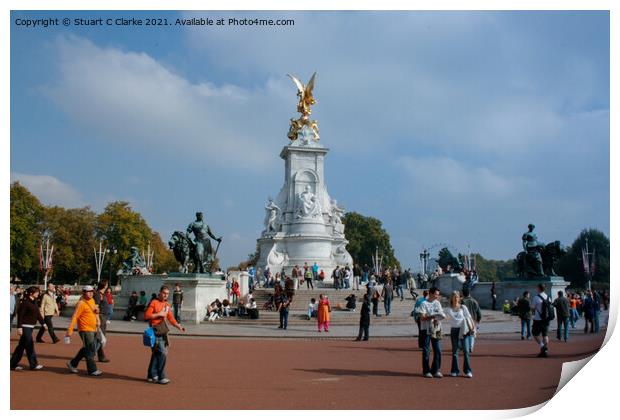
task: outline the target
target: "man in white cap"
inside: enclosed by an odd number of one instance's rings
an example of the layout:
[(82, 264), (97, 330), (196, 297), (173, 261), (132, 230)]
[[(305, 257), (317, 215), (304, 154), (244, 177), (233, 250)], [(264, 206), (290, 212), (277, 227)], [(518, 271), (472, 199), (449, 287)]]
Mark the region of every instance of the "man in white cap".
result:
[(72, 373), (78, 373), (77, 366), (82, 359), (86, 358), (87, 369), (89, 376), (99, 376), (103, 373), (97, 367), (95, 363), (95, 355), (97, 351), (96, 345), (97, 343), (96, 335), (99, 324), (99, 309), (93, 298), (94, 290), (92, 286), (88, 285), (83, 287), (83, 294), (77, 305), (66, 334), (66, 337), (70, 337), (73, 332), (74, 327), (77, 322), (78, 331), (84, 345), (77, 354), (71, 361), (67, 362), (67, 366)]

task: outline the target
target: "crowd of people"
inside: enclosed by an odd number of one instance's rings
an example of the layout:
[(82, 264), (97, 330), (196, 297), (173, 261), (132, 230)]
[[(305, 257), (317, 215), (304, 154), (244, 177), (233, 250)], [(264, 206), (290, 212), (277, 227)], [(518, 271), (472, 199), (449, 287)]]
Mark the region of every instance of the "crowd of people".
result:
[[(473, 377), (472, 355), (482, 316), (479, 303), (471, 296), (470, 283), (466, 283), (462, 290), (451, 293), (447, 307), (442, 307), (440, 290), (432, 285), (418, 297), (412, 289), (414, 303), (411, 314), (418, 328), (418, 346), (422, 351), (422, 376), (429, 378), (442, 378), (442, 337), (445, 333), (451, 345), (450, 376)], [(510, 311), (521, 319), (521, 340), (535, 339), (539, 357), (549, 357), (549, 328), (554, 319), (557, 324), (557, 339), (568, 343), (570, 330), (575, 328), (580, 317), (585, 319), (584, 333), (596, 333), (600, 331), (599, 319), (601, 306), (606, 306), (607, 292), (600, 293), (592, 289), (583, 293), (558, 291), (554, 300), (547, 295), (544, 284), (538, 284), (535, 296), (526, 291), (510, 305)], [(37, 360), (35, 344), (43, 342), (46, 331), (55, 345), (59, 340), (53, 322), (67, 302), (66, 291), (50, 283), (43, 294), (37, 285), (24, 289), (11, 286), (11, 326), (16, 316), (19, 341), (11, 356), (10, 364), (11, 370), (24, 370), (20, 363), (25, 352), (30, 370), (40, 370), (44, 368)], [(82, 344), (76, 356), (65, 364), (71, 373), (77, 373), (80, 362), (85, 359), (88, 376), (101, 376), (97, 363), (111, 362), (105, 353), (107, 330), (114, 302), (108, 281), (102, 281), (96, 286), (84, 286), (65, 335), (65, 342), (69, 343), (76, 327)], [(147, 373), (147, 381), (166, 385), (170, 381), (164, 372), (168, 350), (168, 324), (185, 331), (180, 322), (183, 302), (183, 288), (177, 283), (168, 302), (171, 293), (167, 286), (162, 286), (157, 294), (153, 294), (147, 303), (145, 291), (131, 293), (125, 320), (136, 320), (138, 312), (144, 311), (144, 318), (155, 331)], [(391, 301), (396, 297), (403, 299), (403, 285), (410, 286), (412, 277), (408, 270), (387, 269), (376, 275), (361, 269), (358, 277), (354, 268), (351, 275), (360, 279), (347, 283), (348, 275), (346, 266), (342, 272), (342, 286), (357, 290), (362, 286), (367, 287), (359, 306), (355, 293), (346, 296), (343, 310), (354, 312), (359, 309), (359, 330), (355, 341), (369, 341), (371, 314), (379, 317), (379, 302), (383, 301), (384, 316), (391, 316)], [(242, 297), (237, 279), (231, 277), (227, 290), (231, 299), (215, 300), (208, 306), (206, 319), (212, 322), (221, 317), (239, 316), (257, 319), (259, 311), (252, 289)], [(273, 291), (263, 308), (279, 312), (279, 328), (286, 330), (291, 306), (295, 298), (295, 275), (299, 278), (315, 271), (309, 266), (306, 271), (292, 273), (293, 277), (284, 275), (284, 281), (274, 280)], [(320, 293), (318, 299), (312, 298), (307, 307), (307, 320), (316, 319), (317, 331), (328, 333), (333, 306), (326, 294)], [(35, 338), (34, 328), (41, 326)], [(448, 328), (443, 328), (442, 323), (448, 323)]]
[[(64, 338), (66, 344), (70, 344), (73, 333), (76, 327), (82, 344), (77, 354), (65, 364), (71, 373), (79, 373), (78, 367), (81, 361), (85, 359), (87, 375), (94, 377), (102, 376), (102, 371), (97, 367), (97, 363), (107, 363), (111, 361), (106, 355), (104, 350), (108, 341), (106, 330), (112, 311), (113, 299), (110, 300), (111, 292), (107, 281), (100, 281), (96, 287), (86, 285), (82, 287), (82, 293), (76, 305)], [(38, 362), (35, 346), (34, 330), (39, 323), (40, 327), (35, 342), (44, 342), (42, 338), (47, 330), (54, 345), (60, 340), (56, 335), (52, 319), (60, 314), (61, 306), (56, 302), (57, 288), (51, 282), (43, 295), (38, 286), (31, 286), (24, 290), (11, 286), (11, 328), (15, 317), (17, 318), (17, 331), (19, 341), (11, 356), (10, 363), (11, 370), (24, 370), (20, 364), (25, 351), (30, 369), (36, 371), (45, 368)], [(170, 292), (167, 286), (162, 286), (159, 291), (146, 306), (143, 317), (154, 331), (155, 340), (151, 348), (151, 357), (147, 370), (147, 381), (165, 385), (170, 382), (165, 373), (165, 367), (168, 350), (168, 323), (183, 332), (186, 331), (175, 318), (179, 317), (182, 294), (181, 287), (177, 283), (172, 307), (168, 301)], [(132, 299), (138, 306), (140, 301), (136, 292), (132, 292)], [(128, 314), (133, 314), (134, 307)]]

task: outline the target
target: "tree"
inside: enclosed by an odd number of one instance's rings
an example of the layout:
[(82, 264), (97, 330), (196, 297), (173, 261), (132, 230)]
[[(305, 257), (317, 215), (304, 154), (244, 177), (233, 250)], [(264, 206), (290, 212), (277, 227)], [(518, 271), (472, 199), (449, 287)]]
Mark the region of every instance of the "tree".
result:
[(504, 278), (515, 277), (513, 266), (513, 260), (487, 260), (479, 254), (475, 254), (476, 270), (480, 281), (489, 282), (493, 282), (502, 281)]
[(179, 271), (179, 264), (176, 260), (173, 253), (163, 241), (158, 232), (152, 232), (151, 241), (150, 241), (154, 262), (153, 273), (167, 273)]
[(18, 182), (14, 182), (11, 186), (10, 191), (10, 274), (12, 278), (18, 277), (27, 282), (34, 282), (37, 278), (39, 261), (38, 254), (38, 249), (41, 239), (41, 221), (43, 214), (43, 207), (37, 198)]
[(42, 226), (50, 234), (50, 243), (54, 245), (53, 264), (53, 272), (52, 277), (54, 282), (71, 283), (76, 281), (92, 279), (95, 275), (95, 269), (93, 248), (95, 248), (95, 228), (96, 214), (88, 207), (73, 209), (65, 209), (61, 207), (45, 207)]
[(349, 242), (346, 247), (356, 264), (372, 266), (374, 257), (376, 250), (383, 259), (381, 263), (383, 267), (396, 267), (400, 269), (400, 263), (396, 258), (391, 244), (389, 235), (382, 227), (382, 221), (372, 217), (367, 217), (355, 212), (347, 212), (343, 218), (344, 230), (345, 236)]
[[(108, 248), (113, 247), (117, 250), (117, 254), (109, 254), (108, 258), (111, 258), (112, 275), (120, 268), (122, 261), (126, 260), (129, 256), (131, 247), (134, 246), (141, 250), (146, 250), (153, 234), (150, 228), (140, 214), (132, 210), (128, 202), (121, 201), (117, 201), (108, 204), (104, 210), (104, 212), (97, 217), (96, 226), (96, 232), (97, 238), (104, 239)], [(106, 266), (109, 270), (111, 260), (107, 260)]]
[(449, 265), (453, 271), (460, 271), (461, 263), (460, 265), (459, 259), (452, 254), (446, 246), (439, 251), (438, 256), (438, 265), (443, 269), (441, 270), (446, 271)]
[(589, 251), (596, 253), (594, 258), (596, 269), (592, 282), (602, 284), (609, 284), (610, 278), (610, 241), (604, 233), (596, 229), (584, 229), (567, 249), (566, 254), (560, 258), (557, 267), (557, 273), (565, 278), (565, 280), (570, 282), (573, 287), (587, 287), (587, 281), (583, 267), (582, 250), (585, 246), (587, 238)]

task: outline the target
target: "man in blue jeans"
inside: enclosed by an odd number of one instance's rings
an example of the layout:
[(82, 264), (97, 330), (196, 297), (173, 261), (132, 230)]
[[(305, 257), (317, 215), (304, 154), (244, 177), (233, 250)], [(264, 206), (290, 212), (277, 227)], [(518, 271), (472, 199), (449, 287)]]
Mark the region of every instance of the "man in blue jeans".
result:
[(156, 341), (153, 347), (147, 374), (147, 381), (152, 383), (167, 384), (171, 381), (166, 377), (164, 370), (166, 362), (168, 350), (168, 328), (166, 322), (167, 321), (181, 331), (185, 333), (185, 328), (180, 325), (173, 316), (170, 305), (167, 300), (170, 294), (168, 286), (163, 285), (160, 289), (159, 295), (151, 301), (144, 315), (145, 320), (149, 321), (150, 325), (155, 331)]
[[(439, 300), (440, 296), (439, 290), (435, 287), (431, 287), (426, 301), (422, 302), (419, 307), (414, 311), (419, 314), (420, 320), (420, 331), (422, 346), (422, 352), (423, 376), (427, 378), (442, 378), (441, 367), (441, 348), (440, 344), (441, 326), (441, 322), (445, 317), (444, 313)], [(431, 345), (432, 346), (433, 356), (432, 365), (429, 366)]]

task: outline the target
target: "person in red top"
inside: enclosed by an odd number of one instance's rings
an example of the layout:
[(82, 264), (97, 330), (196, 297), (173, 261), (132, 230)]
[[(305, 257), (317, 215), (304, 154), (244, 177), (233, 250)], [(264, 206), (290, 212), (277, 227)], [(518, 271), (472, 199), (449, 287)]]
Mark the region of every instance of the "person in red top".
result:
[(236, 278), (233, 278), (231, 293), (232, 297), (232, 302), (233, 304), (238, 303), (238, 300), (240, 296), (240, 286)]
[(184, 333), (186, 329), (180, 325), (175, 319), (172, 313), (171, 306), (167, 301), (169, 294), (169, 288), (165, 285), (160, 288), (159, 295), (149, 303), (144, 315), (145, 320), (149, 321), (150, 325), (155, 331), (156, 339), (155, 344), (152, 348), (152, 353), (147, 374), (147, 381), (162, 384), (167, 384), (171, 381), (166, 377), (164, 372), (169, 344), (168, 339), (168, 328), (166, 320), (171, 324)]

